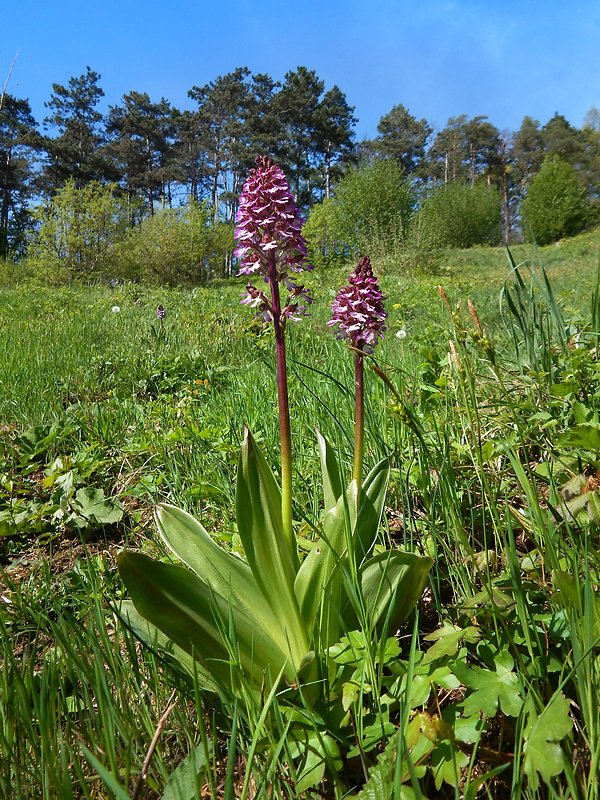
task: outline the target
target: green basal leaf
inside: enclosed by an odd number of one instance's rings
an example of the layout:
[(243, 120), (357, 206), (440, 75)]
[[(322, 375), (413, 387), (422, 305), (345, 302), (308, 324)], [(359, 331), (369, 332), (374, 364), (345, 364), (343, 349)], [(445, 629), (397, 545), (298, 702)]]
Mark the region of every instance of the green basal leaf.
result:
[[(263, 516), (269, 520), (278, 536), (277, 549), (281, 551), (283, 560), (287, 568), (287, 561), (291, 562), (290, 574), (295, 574), (299, 566), (299, 559), (295, 540), (287, 535), (283, 529), (281, 505), (281, 490), (264, 456), (254, 441), (250, 432), (246, 427), (245, 437), (240, 450), (240, 456), (238, 466), (238, 480), (236, 500), (236, 509), (241, 506), (241, 512), (248, 512), (247, 500), (258, 501), (252, 511), (252, 515)], [(242, 497), (239, 496), (242, 489)], [(245, 517), (242, 521), (247, 522)]]
[(211, 588), (213, 592), (226, 600), (231, 600), (243, 613), (268, 632), (282, 652), (288, 652), (287, 641), (282, 628), (259, 587), (248, 564), (238, 557), (226, 551), (214, 541), (199, 522), (186, 512), (171, 505), (161, 504), (155, 509), (155, 518), (161, 536), (169, 548), (185, 563)]
[(324, 507), (326, 513), (335, 507), (343, 491), (342, 481), (336, 455), (333, 449), (329, 443), (318, 430), (316, 430), (321, 466), (323, 483)]
[(220, 685), (231, 686), (232, 671), (230, 666), (239, 664), (255, 685), (260, 686), (265, 673), (277, 674), (287, 662), (287, 658), (267, 631), (232, 604), (215, 594), (206, 584), (186, 568), (156, 561), (142, 554), (126, 552), (119, 556), (118, 569), (138, 612), (165, 634), (177, 645), (196, 659)]
[[(408, 617), (421, 597), (428, 579), (429, 571), (433, 562), (429, 557), (420, 557), (414, 554), (395, 550), (380, 553), (370, 558), (361, 569), (359, 574), (361, 590), (365, 603), (366, 620), (380, 631), (385, 625), (390, 632), (395, 631)], [(350, 627), (357, 626), (356, 612), (348, 605), (344, 610), (345, 623)]]
[[(340, 609), (341, 597), (342, 573), (337, 567), (345, 553), (346, 537), (345, 531), (346, 521), (346, 498), (340, 497), (335, 508), (326, 513), (323, 525), (323, 533), (300, 567), (294, 585), (294, 590), (304, 619), (307, 625), (313, 629), (313, 635), (320, 638), (324, 647), (334, 642), (339, 638), (339, 624), (330, 610)], [(336, 579), (331, 579), (335, 571)], [(357, 485), (353, 482), (354, 490)]]
[(356, 566), (360, 566), (365, 558), (372, 549), (376, 539), (384, 507), (390, 475), (389, 459), (384, 459), (375, 466), (362, 482), (358, 515), (353, 533), (354, 558)]
[(177, 645), (165, 634), (154, 625), (143, 617), (138, 611), (132, 601), (127, 600), (122, 602), (119, 610), (119, 614), (122, 620), (133, 632), (137, 637), (153, 650), (158, 650), (173, 657), (192, 675), (196, 674), (200, 688), (208, 690), (212, 692), (216, 691), (216, 687), (209, 674), (199, 663), (194, 661), (193, 657), (187, 652)]
[(257, 584), (283, 629), (295, 667), (299, 668), (303, 658), (310, 648), (307, 628), (301, 616), (294, 590), (294, 582), (299, 564), (299, 559), (296, 544), (284, 533), (281, 510), (281, 492), (264, 458), (256, 446), (250, 434), (248, 430), (241, 449), (238, 472), (236, 499), (236, 513), (239, 533), (249, 565)]
[[(387, 459), (379, 463), (366, 477), (362, 487), (359, 509), (356, 513), (357, 487), (356, 481), (351, 481), (345, 493), (340, 493), (335, 508), (325, 512), (322, 534), (298, 571), (294, 587), (305, 623), (312, 628), (314, 637), (319, 639), (324, 647), (337, 641), (340, 635), (341, 609), (349, 606), (347, 582), (364, 559), (365, 554), (373, 547), (383, 511), (389, 478), (389, 463)], [(322, 465), (326, 459), (335, 461), (332, 450), (321, 436), (320, 442)], [(335, 492), (330, 486), (326, 491), (326, 496), (332, 497)], [(330, 481), (323, 466), (324, 481)], [(336, 473), (330, 462), (330, 472)]]

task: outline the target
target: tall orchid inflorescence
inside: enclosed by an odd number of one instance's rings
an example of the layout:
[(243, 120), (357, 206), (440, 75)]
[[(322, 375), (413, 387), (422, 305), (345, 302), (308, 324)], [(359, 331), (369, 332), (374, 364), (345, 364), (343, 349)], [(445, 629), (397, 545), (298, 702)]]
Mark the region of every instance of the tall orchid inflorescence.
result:
[(385, 299), (381, 292), (377, 278), (374, 276), (369, 257), (363, 257), (349, 277), (349, 285), (341, 289), (332, 304), (332, 317), (326, 325), (330, 326), (339, 325), (338, 338), (348, 338), (355, 352), (355, 442), (353, 476), (360, 488), (364, 446), (364, 353), (371, 353), (386, 329), (385, 320), (387, 316), (384, 306)]
[[(260, 156), (256, 159), (257, 168), (251, 170), (242, 192), (236, 222), (235, 237), (240, 244), (233, 255), (241, 259), (239, 275), (263, 275), (265, 282), (270, 283), (270, 297), (249, 282), (241, 302), (256, 307), (267, 317), (283, 327), (287, 318), (297, 319), (298, 315), (305, 314), (307, 306), (312, 300), (303, 286), (296, 283), (289, 275), (313, 268), (307, 261), (306, 241), (301, 234), (303, 221), (282, 171), (268, 157)], [(279, 298), (279, 285), (284, 282), (289, 293), (288, 302), (282, 307)]]
[[(288, 318), (294, 320), (307, 313), (307, 306), (312, 300), (303, 285), (299, 285), (290, 277), (290, 273), (298, 273), (312, 268), (307, 259), (306, 241), (301, 234), (303, 221), (282, 171), (267, 157), (259, 156), (243, 188), (236, 220), (235, 236), (239, 244), (234, 254), (241, 259), (239, 274), (251, 276), (261, 275), (269, 286), (269, 294), (248, 283), (241, 302), (257, 308), (263, 317), (273, 321), (276, 342), (282, 473), (282, 511), (284, 527), (288, 536), (292, 538), (292, 471), (291, 436), (285, 350), (285, 325)], [(282, 306), (280, 291), (280, 283), (284, 283), (289, 294), (286, 303)]]

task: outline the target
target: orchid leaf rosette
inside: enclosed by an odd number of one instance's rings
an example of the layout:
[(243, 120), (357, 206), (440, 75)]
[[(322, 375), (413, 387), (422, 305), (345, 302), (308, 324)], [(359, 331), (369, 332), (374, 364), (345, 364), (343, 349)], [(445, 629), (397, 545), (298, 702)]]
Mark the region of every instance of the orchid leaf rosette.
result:
[[(201, 524), (183, 510), (164, 504), (157, 506), (155, 516), (158, 530), (166, 545), (182, 564), (156, 561), (141, 553), (125, 552), (119, 557), (119, 570), (132, 598), (123, 608), (124, 617), (143, 639), (174, 654), (196, 677), (205, 688), (239, 696), (260, 695), (266, 685), (285, 680), (303, 693), (303, 702), (322, 707), (336, 668), (328, 652), (344, 632), (363, 626), (371, 634), (384, 628), (392, 630), (409, 615), (423, 590), (431, 561), (408, 553), (386, 551), (373, 554), (383, 512), (390, 470), (387, 459), (375, 466), (362, 482), (356, 474), (346, 487), (333, 448), (317, 433), (323, 480), (324, 510), (318, 537), (307, 557), (302, 561), (292, 525), (292, 458), (285, 348), (286, 321), (304, 316), (311, 298), (294, 277), (309, 268), (300, 215), (281, 170), (262, 156), (248, 177), (240, 201), (236, 232), (241, 274), (264, 282), (262, 286), (249, 282), (241, 300), (273, 323), (277, 357), (277, 380), (281, 442), (281, 483), (277, 480), (247, 429), (240, 453), (236, 491), (236, 519), (245, 559), (226, 551), (215, 542)], [(338, 297), (338, 321), (357, 351), (367, 352), (383, 332), (383, 301), (363, 264), (356, 287), (360, 301), (351, 301), (350, 293)], [(341, 313), (345, 303), (352, 305), (355, 322), (362, 315), (361, 328), (352, 328), (351, 315)]]

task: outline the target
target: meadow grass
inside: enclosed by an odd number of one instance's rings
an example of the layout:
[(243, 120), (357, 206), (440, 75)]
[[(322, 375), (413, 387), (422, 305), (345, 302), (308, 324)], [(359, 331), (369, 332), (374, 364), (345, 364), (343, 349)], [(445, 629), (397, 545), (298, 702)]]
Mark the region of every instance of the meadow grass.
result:
[[(438, 275), (402, 275), (386, 262), (381, 281), (389, 310), (388, 332), (376, 359), (388, 383), (368, 369), (366, 466), (390, 456), (393, 469), (382, 538), (434, 559), (430, 583), (416, 619), (400, 632), (399, 645), (385, 656), (373, 643), (355, 643), (350, 714), (336, 733), (345, 764), (324, 766), (324, 779), (304, 791), (329, 797), (596, 797), (600, 736), (598, 646), (600, 639), (598, 527), (600, 373), (596, 352), (598, 310), (592, 305), (598, 236), (589, 234), (537, 252), (516, 248), (513, 258), (544, 264), (558, 309), (554, 315), (549, 292), (529, 289), (527, 268), (520, 296), (505, 251), (490, 248), (448, 253)], [(164, 499), (194, 513), (222, 545), (241, 553), (233, 512), (238, 449), (247, 423), (274, 469), (279, 460), (273, 337), (238, 301), (239, 283), (227, 282), (194, 291), (151, 289), (139, 286), (50, 289), (17, 286), (0, 291), (0, 486), (0, 798), (132, 797), (235, 797), (245, 785), (255, 796), (296, 797), (308, 765), (299, 759), (285, 702), (273, 696), (262, 709), (207, 695), (166, 655), (142, 648), (116, 615), (125, 591), (116, 571), (115, 554), (126, 544), (166, 559), (151, 518), (153, 503)], [(339, 451), (348, 476), (352, 468), (353, 367), (346, 348), (327, 331), (328, 303), (347, 275), (340, 270), (308, 277), (316, 300), (310, 319), (291, 327), (288, 347), (294, 455), (294, 517), (298, 533), (309, 540), (322, 510), (314, 427)], [(92, 488), (116, 500), (104, 522), (82, 511), (79, 491)], [(314, 718), (305, 724), (313, 736), (332, 735)], [(516, 326), (503, 289), (508, 289), (524, 327)], [(167, 780), (182, 760), (179, 795)], [(155, 316), (159, 303), (168, 311), (162, 329)], [(439, 299), (439, 283), (446, 288), (450, 309)], [(174, 701), (175, 705), (161, 729), (159, 719)], [(468, 312), (470, 298), (484, 327)], [(139, 782), (149, 755), (147, 777)]]

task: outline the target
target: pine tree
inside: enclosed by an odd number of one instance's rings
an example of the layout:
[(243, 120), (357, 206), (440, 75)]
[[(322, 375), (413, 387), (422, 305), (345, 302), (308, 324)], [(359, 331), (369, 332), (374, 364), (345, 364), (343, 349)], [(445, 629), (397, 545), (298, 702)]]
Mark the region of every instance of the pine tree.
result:
[(479, 115), (466, 123), (464, 128), (466, 143), (468, 148), (469, 170), (469, 182), (473, 187), (477, 176), (483, 177), (487, 180), (488, 184), (493, 180), (495, 184), (500, 184), (501, 174), (501, 151), (502, 145), (499, 130), (483, 115)]
[(300, 65), (296, 71), (287, 72), (281, 89), (276, 98), (276, 107), (283, 126), (283, 138), (278, 155), (284, 170), (290, 174), (292, 188), (299, 204), (305, 206), (310, 204), (312, 200), (311, 173), (318, 160), (315, 144), (319, 125), (319, 111), (324, 84), (317, 76), (315, 72)]
[(326, 92), (316, 111), (316, 134), (317, 154), (322, 160), (322, 165), (319, 169), (324, 187), (325, 197), (330, 198), (331, 183), (342, 174), (342, 165), (348, 162), (354, 149), (354, 129), (357, 119), (353, 116), (354, 108), (348, 105), (345, 95), (336, 85)]
[(512, 148), (514, 165), (516, 174), (523, 188), (526, 181), (532, 178), (540, 168), (544, 158), (544, 142), (538, 121), (533, 119), (529, 116), (525, 116), (519, 130), (514, 134)]
[(34, 154), (40, 143), (36, 122), (32, 114), (28, 100), (18, 99), (4, 93), (0, 110), (0, 259), (6, 258), (10, 251), (18, 253), (24, 241), (24, 236), (28, 221), (28, 212), (27, 203), (33, 192)]
[(248, 156), (252, 163), (257, 156), (262, 154), (276, 157), (279, 145), (283, 137), (281, 121), (276, 109), (276, 95), (282, 84), (274, 81), (269, 75), (260, 73), (253, 75), (246, 101), (245, 126), (248, 139)]
[(438, 132), (432, 145), (427, 154), (428, 158), (428, 173), (434, 182), (441, 181), (445, 184), (449, 182), (466, 181), (468, 174), (468, 149), (464, 129), (468, 119), (466, 115), (460, 115), (449, 119), (446, 128)]
[(187, 189), (190, 198), (198, 204), (204, 198), (210, 183), (208, 172), (208, 155), (202, 140), (198, 113), (186, 110), (182, 112), (176, 112), (174, 116), (175, 135), (174, 156), (178, 179)]
[(169, 103), (163, 98), (157, 103), (152, 102), (147, 94), (133, 91), (123, 96), (123, 106), (111, 107), (108, 117), (107, 128), (111, 138), (108, 150), (112, 154), (132, 208), (136, 199), (142, 197), (150, 214), (154, 213), (154, 203), (160, 200), (163, 206), (170, 204), (170, 183), (176, 176), (174, 153), (172, 149), (175, 131), (174, 117)]
[(67, 87), (59, 84), (53, 84), (53, 93), (49, 102), (45, 104), (51, 113), (44, 120), (45, 125), (58, 130), (58, 135), (53, 138), (46, 137), (44, 145), (49, 159), (44, 171), (43, 187), (47, 193), (53, 193), (64, 184), (69, 177), (73, 177), (76, 187), (80, 188), (91, 180), (102, 180), (108, 177), (109, 168), (102, 153), (103, 135), (101, 128), (103, 117), (96, 107), (105, 94), (99, 85), (100, 75), (88, 67), (86, 73), (70, 79)]
[(575, 128), (561, 115), (557, 111), (541, 130), (541, 134), (544, 147), (547, 156), (557, 155), (564, 161), (577, 169), (581, 169), (585, 161), (585, 142), (581, 131)]
[(487, 119), (484, 115), (477, 116), (470, 120), (465, 114), (449, 119), (447, 127), (438, 133), (428, 153), (429, 175), (434, 181), (441, 180), (445, 183), (467, 182), (474, 186), (477, 176), (483, 176), (488, 180), (494, 179), (496, 183), (500, 183), (501, 165), (500, 149), (501, 145), (499, 132)]
[(402, 104), (393, 107), (389, 113), (381, 117), (378, 126), (379, 136), (374, 139), (372, 143), (373, 148), (380, 156), (395, 158), (407, 174), (419, 173), (421, 165), (423, 161), (428, 140), (432, 133), (432, 129), (425, 119), (417, 120)]
[(206, 154), (206, 172), (210, 179), (210, 202), (216, 211), (220, 202), (224, 204), (225, 218), (232, 219), (237, 203), (237, 198), (241, 190), (241, 186), (249, 164), (247, 149), (249, 131), (245, 124), (249, 101), (248, 79), (251, 73), (246, 67), (242, 67), (202, 87), (194, 86), (187, 94), (198, 103), (197, 119), (201, 144)]

